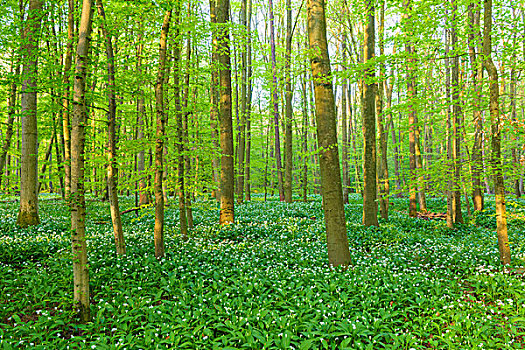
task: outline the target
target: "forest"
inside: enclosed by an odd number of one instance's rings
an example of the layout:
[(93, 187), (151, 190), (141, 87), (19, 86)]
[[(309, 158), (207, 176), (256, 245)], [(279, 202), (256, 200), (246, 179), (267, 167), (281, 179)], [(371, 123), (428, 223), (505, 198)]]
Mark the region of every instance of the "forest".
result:
[(251, 0), (0, 0), (0, 325), (0, 349), (512, 349), (525, 347), (525, 142), (525, 0), (271, 0), (258, 2)]

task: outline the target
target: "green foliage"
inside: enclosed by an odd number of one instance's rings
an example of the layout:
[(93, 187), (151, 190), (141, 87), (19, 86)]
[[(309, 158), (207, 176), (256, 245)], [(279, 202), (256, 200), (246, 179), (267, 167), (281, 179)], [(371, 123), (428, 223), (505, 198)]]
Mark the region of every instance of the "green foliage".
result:
[[(525, 326), (525, 299), (522, 278), (500, 271), (494, 232), (484, 226), (465, 226), (452, 233), (442, 222), (406, 218), (406, 200), (394, 199), (391, 220), (375, 228), (363, 228), (360, 223), (361, 210), (359, 197), (354, 196), (346, 208), (352, 264), (347, 270), (328, 269), (321, 204), (318, 198), (306, 203), (261, 202), (259, 198), (236, 208), (236, 224), (223, 228), (217, 226), (218, 208), (213, 200), (201, 200), (194, 205), (196, 226), (189, 241), (183, 242), (178, 235), (177, 210), (169, 209), (166, 214), (167, 256), (158, 262), (153, 255), (153, 208), (144, 209), (137, 217), (131, 213), (123, 216), (128, 255), (116, 257), (108, 211), (105, 203), (89, 201), (87, 228), (88, 235), (93, 321), (86, 325), (75, 325), (72, 311), (71, 260), (69, 255), (68, 210), (59, 202), (43, 201), (41, 207), (42, 226), (23, 230), (14, 227), (15, 202), (1, 205), (0, 260), (0, 348), (133, 348), (280, 349), (475, 348), (513, 348), (520, 342)], [(523, 241), (524, 230), (511, 231), (511, 241)], [(432, 205), (441, 206), (445, 203), (436, 200)], [(125, 199), (123, 205), (131, 205), (131, 199)]]

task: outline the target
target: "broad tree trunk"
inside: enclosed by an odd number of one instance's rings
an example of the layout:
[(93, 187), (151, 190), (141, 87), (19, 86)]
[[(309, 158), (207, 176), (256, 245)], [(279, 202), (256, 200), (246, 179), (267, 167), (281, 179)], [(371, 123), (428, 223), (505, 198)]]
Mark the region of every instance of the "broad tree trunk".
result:
[(221, 154), (220, 195), (220, 211), (219, 224), (224, 225), (233, 224), (234, 220), (234, 158), (232, 115), (232, 104), (230, 46), (229, 31), (227, 26), (229, 23), (229, 13), (230, 5), (229, 0), (218, 0), (216, 11), (218, 28), (217, 32), (219, 76), (219, 94), (220, 98), (219, 109), (219, 122)]
[(274, 125), (275, 149), (276, 167), (280, 201), (284, 201), (284, 189), (281, 156), (280, 136), (279, 129), (279, 114), (278, 83), (276, 61), (276, 51), (274, 29), (274, 19), (273, 4), (272, 0), (269, 0), (270, 20), (270, 41), (271, 49), (272, 71), (273, 76), (272, 95), (273, 111), (274, 115), (273, 121)]
[(319, 156), (321, 175), (321, 181), (327, 240), (329, 266), (348, 266), (351, 262), (347, 234), (344, 208), (338, 150), (335, 107), (326, 32), (325, 4), (323, 0), (307, 0), (307, 19), (311, 67), (314, 86), (316, 106), (317, 134), (319, 145)]
[(111, 36), (108, 32), (106, 26), (106, 18), (102, 0), (97, 0), (97, 5), (98, 13), (101, 18), (100, 29), (104, 37), (107, 57), (107, 80), (108, 110), (107, 114), (108, 122), (108, 128), (107, 133), (108, 137), (106, 154), (108, 163), (107, 168), (107, 183), (110, 206), (110, 212), (112, 221), (116, 251), (118, 255), (125, 255), (126, 249), (120, 213), (117, 189), (117, 181), (116, 176), (118, 172), (116, 158), (116, 151), (117, 147), (116, 142), (116, 94), (115, 75), (114, 54)]
[[(375, 77), (375, 68), (370, 66), (365, 69), (365, 78), (363, 84), (363, 100), (362, 104), (363, 112), (363, 136), (364, 140), (363, 179), (364, 183), (363, 194), (363, 224), (366, 226), (378, 226), (377, 211), (377, 176), (376, 141), (376, 118), (375, 91), (376, 85), (373, 81)], [(375, 44), (375, 9), (371, 0), (367, 0), (366, 7), (366, 14), (367, 20), (364, 35), (364, 39), (363, 56), (365, 65), (374, 58)]]
[(492, 60), (491, 53), (492, 5), (492, 0), (484, 0), (484, 19), (483, 42), (483, 65), (489, 76), (490, 94), (490, 101), (489, 106), (491, 121), (491, 134), (492, 138), (491, 143), (491, 163), (494, 179), (496, 206), (497, 236), (500, 259), (503, 265), (510, 265), (511, 257), (507, 229), (505, 198), (501, 154), (501, 118), (499, 110), (499, 95), (498, 72)]
[(22, 37), (25, 43), (22, 47), (22, 72), (21, 101), (22, 135), (21, 167), (20, 196), (20, 206), (17, 221), (17, 225), (21, 227), (26, 227), (39, 224), (40, 222), (38, 212), (38, 145), (37, 122), (37, 87), (38, 73), (37, 69), (38, 61), (38, 49), (41, 23), (43, 15), (43, 0), (30, 0), (28, 16)]
[(74, 299), (82, 323), (87, 323), (91, 320), (90, 309), (89, 270), (85, 232), (86, 207), (85, 200), (84, 172), (85, 164), (85, 125), (87, 118), (87, 110), (85, 96), (87, 71), (89, 59), (88, 55), (91, 38), (92, 10), (92, 0), (83, 0), (76, 56), (74, 79), (74, 86), (71, 137), (71, 187), (70, 196), (71, 218), (72, 250), (74, 289)]
[(163, 257), (165, 253), (164, 236), (163, 232), (164, 222), (164, 207), (163, 184), (164, 160), (163, 162), (164, 143), (166, 116), (164, 104), (164, 83), (166, 71), (167, 51), (167, 41), (172, 11), (171, 9), (166, 11), (164, 17), (161, 31), (159, 53), (159, 64), (155, 88), (156, 110), (156, 125), (155, 170), (154, 190), (155, 200), (155, 219), (154, 232), (155, 254), (157, 258)]

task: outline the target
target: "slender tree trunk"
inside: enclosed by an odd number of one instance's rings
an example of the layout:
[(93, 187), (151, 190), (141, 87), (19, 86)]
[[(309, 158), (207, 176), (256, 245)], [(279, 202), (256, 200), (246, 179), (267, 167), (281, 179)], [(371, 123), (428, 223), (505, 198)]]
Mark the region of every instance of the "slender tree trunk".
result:
[(74, 293), (74, 299), (82, 323), (90, 322), (89, 266), (87, 256), (87, 247), (85, 233), (85, 223), (86, 213), (84, 177), (85, 159), (85, 125), (87, 118), (87, 110), (85, 96), (89, 49), (91, 38), (92, 9), (92, 0), (83, 0), (75, 64), (73, 104), (71, 139), (71, 187), (70, 194), (73, 271)]
[[(453, 187), (448, 189), (452, 192), (452, 220), (454, 224), (463, 223), (463, 219), (461, 209), (461, 189), (460, 185), (461, 181), (460, 176), (460, 147), (461, 139), (460, 124), (461, 116), (459, 74), (459, 58), (457, 55), (453, 57), (452, 74), (452, 86), (453, 120), (452, 124), (453, 132), (452, 153), (453, 181), (452, 179)], [(457, 22), (456, 17), (457, 7), (455, 0), (451, 0), (453, 9), (451, 38), (451, 42), (454, 52), (458, 52), (457, 43)]]
[[(17, 86), (16, 80), (13, 80), (10, 86), (10, 90), (8, 104), (8, 115), (6, 123), (6, 131), (4, 141), (2, 145), (0, 156), (0, 182), (4, 167), (6, 164), (6, 157), (11, 144), (12, 137), (14, 132), (13, 127), (14, 122), (15, 118), (16, 108)], [(20, 66), (18, 61), (14, 70), (14, 76), (18, 77), (20, 73)]]
[(492, 146), (491, 159), (492, 171), (494, 176), (496, 207), (497, 235), (500, 259), (503, 265), (510, 265), (511, 257), (507, 229), (505, 197), (501, 156), (501, 118), (499, 110), (499, 94), (498, 73), (491, 56), (492, 49), (491, 44), (492, 16), (492, 0), (484, 0), (484, 8), (483, 53), (484, 58), (483, 65), (489, 76), (490, 94), (490, 100), (489, 107), (491, 119), (491, 134), (492, 138), (491, 145)]
[[(346, 78), (343, 78), (341, 86), (342, 90), (341, 99), (341, 124), (342, 146), (342, 171), (343, 175), (342, 179), (343, 189), (343, 201), (345, 204), (349, 203), (349, 181), (348, 179), (350, 175), (349, 173), (348, 150), (348, 141), (347, 104), (347, 91), (348, 87)], [(346, 42), (346, 34), (344, 33), (342, 37), (342, 47), (341, 51), (342, 59), (342, 70), (346, 72), (346, 53), (347, 49)]]
[(147, 185), (145, 171), (145, 149), (144, 118), (146, 117), (145, 104), (145, 99), (143, 87), (144, 81), (142, 60), (143, 52), (142, 34), (140, 34), (138, 39), (137, 52), (137, 65), (138, 81), (137, 120), (137, 138), (140, 143), (140, 149), (137, 155), (137, 170), (139, 177), (138, 189), (139, 191), (139, 206), (149, 205), (151, 201)]
[[(191, 203), (191, 198), (190, 181), (192, 177), (191, 175), (192, 171), (191, 160), (189, 153), (189, 117), (192, 113), (189, 106), (190, 80), (191, 63), (192, 41), (192, 31), (187, 31), (186, 54), (186, 61), (184, 87), (184, 107), (182, 123), (183, 143), (182, 141), (185, 175), (186, 179), (184, 182), (184, 206), (186, 214), (187, 225), (189, 229), (193, 229), (193, 215)], [(190, 16), (192, 12), (191, 3), (188, 1), (188, 12)]]
[[(416, 112), (415, 101), (416, 97), (415, 84), (415, 54), (412, 46), (413, 44), (407, 41), (405, 48), (407, 56), (407, 97), (409, 105), (409, 163), (410, 169), (409, 202), (409, 217), (417, 217), (417, 204), (416, 161)], [(410, 13), (412, 10), (411, 0), (405, 0), (405, 5), (406, 11)], [(407, 22), (407, 26), (413, 25), (409, 22), (413, 21), (410, 14), (405, 14), (404, 17)], [(408, 38), (413, 37), (409, 29), (407, 34)]]
[(247, 9), (247, 43), (246, 47), (247, 53), (246, 52), (247, 60), (247, 73), (246, 77), (247, 83), (246, 110), (245, 109), (246, 119), (246, 149), (245, 154), (244, 183), (245, 201), (251, 201), (251, 180), (250, 176), (251, 166), (250, 162), (251, 162), (251, 121), (252, 97), (252, 55), (251, 28), (252, 6), (252, 0), (248, 0)]
[(155, 162), (155, 178), (154, 183), (155, 205), (155, 221), (154, 230), (155, 256), (159, 258), (163, 257), (165, 253), (164, 236), (163, 230), (164, 224), (164, 207), (163, 184), (164, 160), (163, 162), (164, 142), (166, 117), (164, 103), (164, 83), (166, 71), (167, 51), (167, 40), (172, 12), (171, 9), (165, 12), (161, 32), (159, 54), (159, 64), (155, 88), (156, 110), (156, 120), (157, 124), (156, 133)]
[(74, 35), (74, 10), (75, 12), (74, 0), (68, 0), (68, 31), (64, 67), (63, 81), (64, 89), (62, 103), (63, 104), (62, 113), (63, 144), (64, 148), (64, 185), (66, 202), (69, 202), (70, 185), (71, 177), (71, 151), (70, 128), (70, 108), (69, 104), (70, 98), (70, 87), (72, 58)]
[(52, 153), (52, 150), (54, 142), (56, 136), (54, 133), (46, 150), (43, 163), (40, 172), (40, 178), (37, 186), (38, 190), (37, 191), (39, 194), (43, 184), (45, 185), (45, 174), (47, 169), (47, 165), (50, 161)]
[[(210, 21), (212, 25), (212, 41), (211, 64), (210, 102), (210, 116), (211, 138), (214, 152), (220, 149), (218, 128), (219, 100), (219, 65), (219, 50), (217, 15), (217, 0), (210, 0)], [(212, 190), (212, 196), (218, 200), (220, 200), (220, 189), (218, 185), (220, 184), (220, 176), (219, 172), (220, 166), (220, 160), (218, 156), (214, 155), (212, 157), (212, 177), (214, 186)]]
[(106, 18), (102, 0), (97, 0), (97, 5), (98, 13), (101, 18), (100, 28), (103, 34), (105, 41), (107, 60), (107, 68), (108, 72), (107, 77), (108, 81), (107, 85), (108, 105), (108, 110), (107, 114), (108, 122), (108, 141), (106, 154), (108, 163), (107, 168), (107, 183), (110, 206), (110, 212), (112, 220), (116, 251), (118, 255), (125, 255), (126, 249), (120, 213), (118, 196), (117, 191), (117, 181), (116, 176), (118, 172), (116, 158), (117, 147), (116, 142), (116, 96), (115, 73), (114, 57), (113, 46), (110, 35), (107, 31), (106, 26)]
[(218, 29), (217, 33), (218, 51), (219, 77), (219, 90), (220, 102), (219, 107), (219, 121), (221, 154), (220, 197), (220, 213), (219, 222), (221, 225), (232, 224), (234, 221), (234, 164), (233, 159), (234, 155), (233, 140), (231, 85), (230, 43), (228, 26), (229, 24), (229, 9), (230, 5), (229, 0), (218, 0), (216, 10)]
[[(387, 146), (387, 123), (384, 118), (383, 111), (384, 90), (385, 72), (385, 64), (380, 64), (380, 78), (377, 87), (378, 87), (376, 97), (376, 108), (379, 142), (379, 151), (380, 155), (378, 164), (379, 174), (378, 173), (379, 185), (379, 195), (380, 213), (383, 220), (388, 220), (389, 198), (389, 180), (388, 169)], [(380, 55), (384, 56), (384, 23), (385, 1), (381, 1), (380, 19), (379, 28), (379, 41)]]
[[(375, 91), (376, 85), (373, 81), (375, 78), (375, 68), (372, 66), (365, 68), (365, 80), (363, 83), (363, 135), (364, 141), (363, 178), (364, 182), (363, 197), (363, 224), (366, 226), (378, 226), (377, 211), (377, 177), (376, 173), (377, 169), (376, 148), (376, 118)], [(375, 44), (375, 10), (371, 0), (368, 0), (366, 4), (366, 14), (367, 20), (364, 35), (364, 39), (363, 56), (365, 65), (374, 58)]]
[(323, 0), (307, 0), (307, 19), (311, 67), (314, 86), (316, 106), (317, 134), (319, 145), (319, 155), (323, 204), (327, 236), (328, 258), (330, 266), (348, 266), (351, 262), (347, 234), (343, 199), (336, 130), (336, 119), (334, 98), (326, 32), (325, 4)]
[(307, 78), (306, 65), (305, 70), (303, 75), (302, 84), (302, 111), (303, 115), (302, 136), (303, 134), (302, 147), (303, 170), (302, 177), (302, 191), (303, 201), (307, 203), (308, 185), (308, 150), (309, 128), (309, 117), (307, 105), (308, 105), (307, 92), (307, 88), (306, 84)]
[(292, 13), (291, 0), (286, 0), (286, 41), (285, 68), (286, 81), (285, 86), (285, 168), (284, 191), (284, 198), (287, 203), (292, 203), (292, 181), (293, 159), (293, 137), (292, 132), (293, 114), (292, 99), (293, 95), (292, 88), (291, 63), (292, 39)]
[(280, 145), (279, 122), (278, 83), (276, 61), (276, 51), (274, 29), (274, 19), (273, 4), (272, 0), (269, 0), (270, 18), (270, 41), (271, 49), (272, 71), (273, 76), (272, 97), (274, 118), (273, 119), (275, 132), (275, 149), (276, 167), (280, 201), (284, 201), (284, 189), (282, 168), (281, 161), (281, 149)]
[(246, 125), (247, 99), (247, 77), (248, 73), (247, 60), (247, 45), (246, 38), (248, 34), (247, 21), (247, 0), (243, 0), (241, 3), (241, 9), (240, 18), (242, 30), (241, 38), (242, 42), (241, 47), (241, 90), (240, 97), (241, 103), (238, 123), (237, 146), (237, 172), (236, 176), (237, 182), (236, 190), (237, 198), (237, 203), (242, 203), (244, 196), (243, 197), (245, 175), (244, 174), (245, 169), (246, 141)]
[(38, 61), (38, 46), (42, 16), (43, 0), (30, 0), (28, 16), (22, 37), (25, 43), (22, 47), (22, 72), (21, 101), (22, 135), (21, 168), (20, 195), (20, 206), (17, 221), (17, 225), (21, 227), (26, 227), (39, 224), (38, 205), (38, 145), (37, 122), (37, 87), (38, 73), (37, 69)]
[(484, 206), (484, 196), (483, 187), (481, 183), (481, 178), (483, 170), (482, 147), (483, 124), (482, 111), (481, 109), (483, 69), (481, 60), (478, 56), (479, 48), (477, 53), (475, 48), (481, 46), (480, 21), (480, 4), (469, 4), (469, 34), (468, 38), (469, 44), (469, 54), (472, 73), (472, 84), (474, 85), (473, 114), (473, 121), (475, 129), (474, 136), (474, 143), (472, 147), (472, 157), (471, 161), (472, 177), (472, 185), (473, 189), (472, 198), (475, 211), (482, 211)]

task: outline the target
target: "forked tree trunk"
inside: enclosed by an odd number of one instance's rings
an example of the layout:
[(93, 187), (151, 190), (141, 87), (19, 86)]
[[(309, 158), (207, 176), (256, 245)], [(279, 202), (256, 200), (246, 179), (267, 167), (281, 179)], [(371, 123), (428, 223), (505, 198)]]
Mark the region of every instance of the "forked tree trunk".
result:
[(85, 164), (85, 125), (87, 118), (87, 112), (85, 96), (87, 70), (89, 60), (88, 56), (91, 37), (92, 9), (92, 0), (83, 0), (75, 64), (73, 105), (71, 137), (71, 189), (70, 196), (71, 218), (72, 249), (74, 293), (74, 300), (82, 323), (87, 323), (91, 320), (90, 311), (89, 270), (85, 232), (86, 207), (85, 200), (84, 172)]
[(108, 82), (107, 86), (108, 104), (108, 110), (107, 114), (108, 122), (108, 129), (107, 131), (108, 139), (106, 155), (108, 163), (107, 168), (107, 183), (110, 207), (110, 211), (112, 222), (116, 251), (118, 255), (125, 255), (126, 249), (120, 213), (117, 189), (117, 181), (116, 177), (118, 172), (116, 158), (116, 109), (116, 95), (115, 74), (114, 55), (111, 37), (107, 31), (106, 24), (106, 18), (103, 5), (102, 0), (97, 0), (97, 5), (98, 13), (101, 18), (100, 28), (103, 34), (105, 41), (107, 60), (107, 68), (108, 72), (107, 76)]
[(164, 206), (163, 183), (164, 161), (163, 162), (164, 142), (166, 117), (164, 107), (164, 83), (166, 71), (167, 51), (167, 40), (172, 12), (171, 9), (165, 12), (161, 31), (159, 53), (159, 64), (155, 88), (156, 110), (156, 125), (155, 170), (154, 188), (155, 202), (155, 219), (154, 232), (155, 254), (157, 258), (163, 257), (165, 253), (164, 236), (163, 232), (164, 222)]
[(40, 222), (38, 211), (38, 145), (37, 122), (37, 86), (38, 74), (37, 70), (38, 58), (38, 47), (40, 32), (41, 22), (43, 15), (43, 0), (30, 0), (28, 16), (22, 37), (25, 43), (22, 47), (22, 66), (21, 107), (22, 129), (21, 172), (20, 191), (20, 206), (17, 221), (17, 225), (21, 227), (26, 227), (39, 224)]
[(219, 78), (219, 94), (220, 98), (219, 109), (219, 121), (221, 154), (220, 195), (220, 211), (219, 224), (224, 225), (234, 223), (234, 158), (233, 139), (231, 87), (231, 74), (230, 51), (229, 47), (230, 43), (228, 26), (229, 22), (229, 11), (230, 5), (229, 0), (218, 0), (216, 11), (218, 28), (217, 32), (218, 52)]
[[(366, 226), (378, 226), (377, 211), (377, 169), (376, 146), (376, 108), (375, 101), (376, 93), (375, 91), (376, 83), (372, 81), (375, 79), (375, 69), (372, 65), (365, 69), (365, 78), (363, 84), (363, 101), (362, 105), (363, 109), (363, 136), (364, 140), (363, 179), (364, 183), (363, 194), (363, 224)], [(375, 43), (375, 21), (374, 8), (372, 0), (367, 0), (366, 7), (366, 14), (367, 20), (364, 35), (364, 39), (363, 56), (365, 65), (374, 59)]]
[(317, 136), (319, 144), (319, 156), (321, 175), (321, 182), (326, 229), (328, 254), (329, 266), (347, 266), (351, 263), (346, 226), (339, 161), (336, 124), (335, 104), (333, 92), (332, 80), (328, 50), (326, 30), (325, 5), (323, 0), (307, 0), (307, 19), (311, 67), (315, 94), (317, 127)]
[(491, 145), (492, 150), (491, 155), (491, 163), (494, 179), (496, 206), (497, 236), (500, 259), (503, 265), (510, 265), (511, 257), (507, 229), (505, 198), (501, 154), (501, 119), (499, 109), (499, 95), (498, 72), (492, 60), (491, 53), (492, 5), (492, 0), (484, 0), (484, 9), (483, 52), (484, 58), (483, 65), (489, 76), (490, 96), (490, 100), (489, 107), (491, 119), (491, 134), (492, 138)]

